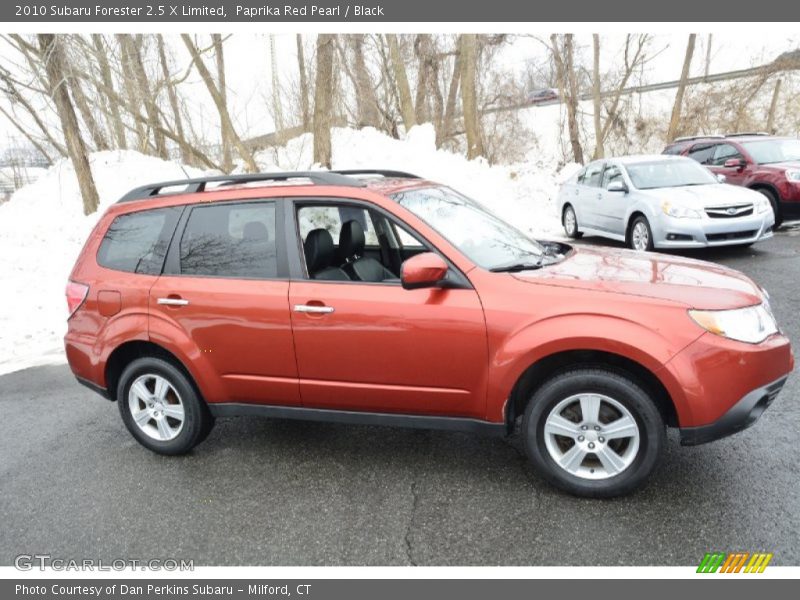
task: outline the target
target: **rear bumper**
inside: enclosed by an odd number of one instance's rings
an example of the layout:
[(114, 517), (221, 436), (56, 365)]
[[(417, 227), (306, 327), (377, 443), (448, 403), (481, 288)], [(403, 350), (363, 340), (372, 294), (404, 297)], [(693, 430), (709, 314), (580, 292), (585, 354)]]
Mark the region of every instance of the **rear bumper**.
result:
[(106, 388), (92, 382), (77, 375), (75, 375), (77, 382), (86, 387), (100, 395), (104, 398), (110, 401), (113, 401), (113, 399), (108, 392)]
[(755, 389), (744, 396), (717, 420), (704, 426), (680, 428), (681, 445), (699, 445), (723, 438), (743, 430), (753, 425), (773, 402), (783, 387), (789, 375)]

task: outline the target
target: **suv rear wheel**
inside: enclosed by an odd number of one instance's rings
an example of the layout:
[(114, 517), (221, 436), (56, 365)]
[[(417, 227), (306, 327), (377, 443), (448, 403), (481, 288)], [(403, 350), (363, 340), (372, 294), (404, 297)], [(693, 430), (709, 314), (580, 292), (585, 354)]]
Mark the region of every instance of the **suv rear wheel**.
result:
[(628, 493), (641, 486), (656, 466), (664, 446), (665, 426), (659, 411), (646, 392), (632, 379), (625, 375), (601, 369), (588, 368), (567, 371), (556, 375), (536, 391), (527, 406), (523, 421), (522, 435), (526, 453), (538, 473), (549, 482), (574, 495), (590, 497), (612, 497)]
[(175, 455), (186, 453), (208, 436), (215, 421), (186, 375), (172, 364), (159, 358), (148, 357), (135, 360), (128, 365), (120, 378), (117, 397), (118, 406), (124, 423), (136, 440), (145, 447), (160, 454)]

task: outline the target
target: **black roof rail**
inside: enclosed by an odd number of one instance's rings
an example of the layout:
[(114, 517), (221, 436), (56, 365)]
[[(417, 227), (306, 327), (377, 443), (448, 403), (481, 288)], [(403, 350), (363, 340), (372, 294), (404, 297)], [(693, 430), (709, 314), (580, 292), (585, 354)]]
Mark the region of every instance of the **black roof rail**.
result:
[(166, 192), (162, 195), (173, 194), (196, 193), (205, 191), (207, 183), (218, 183), (222, 186), (244, 184), (256, 182), (287, 181), (294, 179), (306, 179), (317, 185), (326, 185), (352, 187), (364, 187), (364, 183), (355, 178), (340, 173), (328, 171), (299, 171), (297, 172), (289, 172), (225, 175), (160, 182), (146, 185), (134, 189), (125, 194), (118, 202), (125, 202), (161, 196), (161, 191), (167, 188), (183, 188), (178, 191)]
[(737, 132), (735, 133), (727, 134), (726, 138), (727, 137), (738, 137), (759, 136), (769, 136), (770, 134), (766, 132)]
[(370, 169), (347, 169), (345, 170), (333, 170), (332, 173), (334, 173), (346, 176), (369, 175), (379, 175), (388, 178), (402, 178), (421, 179), (421, 177), (417, 175), (402, 171), (392, 170)]
[(701, 139), (724, 139), (726, 136), (719, 134), (708, 134), (706, 135), (683, 136), (674, 139), (672, 143), (676, 143), (680, 142), (691, 141)]

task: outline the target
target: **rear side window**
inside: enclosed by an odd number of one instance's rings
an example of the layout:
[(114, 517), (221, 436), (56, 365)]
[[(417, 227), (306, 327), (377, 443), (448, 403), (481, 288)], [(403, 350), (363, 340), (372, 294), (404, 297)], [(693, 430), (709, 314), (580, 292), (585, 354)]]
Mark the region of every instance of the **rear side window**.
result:
[(104, 267), (120, 271), (155, 275), (160, 274), (169, 242), (181, 212), (181, 207), (166, 208), (141, 211), (117, 216), (109, 227), (99, 248), (97, 255), (98, 264)]
[(271, 202), (230, 203), (193, 207), (180, 242), (180, 273), (186, 275), (238, 278), (275, 278), (277, 274), (277, 264), (275, 234), (275, 204)]

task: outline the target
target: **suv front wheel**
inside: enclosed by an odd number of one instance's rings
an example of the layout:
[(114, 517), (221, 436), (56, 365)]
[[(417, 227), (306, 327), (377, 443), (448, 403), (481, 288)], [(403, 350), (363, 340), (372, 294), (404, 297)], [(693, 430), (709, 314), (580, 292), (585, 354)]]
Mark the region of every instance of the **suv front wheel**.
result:
[(572, 494), (589, 497), (612, 497), (628, 493), (641, 486), (656, 466), (664, 446), (665, 426), (659, 411), (647, 394), (637, 383), (626, 375), (601, 369), (585, 368), (563, 372), (550, 379), (536, 391), (527, 406), (523, 420), (522, 435), (526, 453), (538, 473), (549, 482)]
[(132, 361), (123, 372), (118, 385), (117, 402), (123, 421), (130, 432), (139, 443), (157, 453), (168, 455), (184, 454), (206, 438), (213, 426), (214, 420), (207, 407), (185, 374), (171, 363), (159, 358), (147, 357)]

